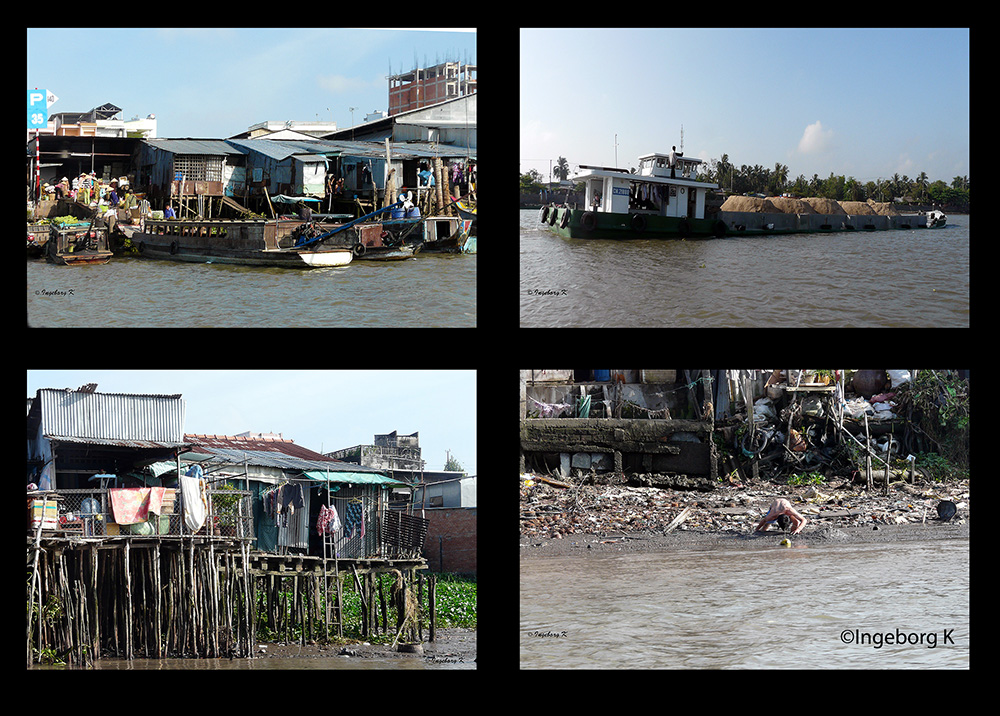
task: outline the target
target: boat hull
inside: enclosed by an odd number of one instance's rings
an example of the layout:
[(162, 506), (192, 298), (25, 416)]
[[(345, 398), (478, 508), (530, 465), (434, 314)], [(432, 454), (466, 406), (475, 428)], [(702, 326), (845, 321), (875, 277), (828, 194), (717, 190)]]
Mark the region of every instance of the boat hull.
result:
[(539, 215), (540, 221), (558, 234), (569, 238), (592, 239), (635, 239), (716, 238), (749, 235), (768, 235), (909, 229), (938, 228), (945, 225), (946, 217), (917, 215), (883, 216), (796, 214), (773, 214), (746, 212), (720, 212), (710, 219), (691, 219), (642, 214), (594, 212), (562, 207), (544, 207)]
[(241, 234), (233, 229), (227, 236), (223, 237), (202, 234), (197, 236), (170, 234), (146, 233), (126, 227), (121, 227), (143, 258), (199, 263), (218, 263), (257, 266), (273, 266), (287, 268), (317, 268), (350, 264), (354, 255), (349, 248), (337, 247), (313, 249), (266, 248), (266, 242), (252, 231)]
[(55, 264), (72, 266), (77, 265), (97, 265), (109, 263), (112, 257), (112, 252), (108, 251), (85, 251), (83, 252), (68, 254), (54, 254), (48, 257), (48, 260)]
[(646, 214), (627, 214), (587, 211), (562, 207), (551, 208), (547, 207), (542, 210), (545, 224), (557, 233), (570, 238), (593, 239), (649, 239), (672, 238), (711, 238), (721, 231), (725, 236), (725, 227), (712, 220), (669, 217)]

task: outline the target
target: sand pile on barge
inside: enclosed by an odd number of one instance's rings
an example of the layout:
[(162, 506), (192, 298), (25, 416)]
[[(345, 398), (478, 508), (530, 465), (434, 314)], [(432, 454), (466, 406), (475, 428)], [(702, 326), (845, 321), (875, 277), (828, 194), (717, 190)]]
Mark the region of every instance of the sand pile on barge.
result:
[(843, 209), (850, 215), (875, 215), (876, 212), (866, 202), (848, 201), (843, 201), (839, 203)]
[(900, 215), (896, 208), (889, 202), (875, 202), (869, 199), (867, 203), (877, 215), (896, 216)]
[(721, 207), (720, 211), (731, 212), (781, 213), (779, 209), (769, 200), (756, 197), (734, 196), (730, 196)]
[(720, 211), (731, 212), (779, 213), (791, 214), (866, 215), (896, 216), (900, 214), (891, 203), (881, 203), (870, 200), (866, 202), (846, 201), (838, 202), (827, 198), (809, 197), (801, 199), (784, 197), (769, 197), (765, 199), (756, 197), (730, 196), (721, 207)]
[(788, 214), (816, 214), (817, 212), (807, 203), (801, 199), (782, 197), (768, 197), (768, 199), (780, 212)]
[(803, 199), (803, 201), (810, 205), (818, 214), (846, 214), (845, 210), (835, 201), (830, 199), (813, 197)]

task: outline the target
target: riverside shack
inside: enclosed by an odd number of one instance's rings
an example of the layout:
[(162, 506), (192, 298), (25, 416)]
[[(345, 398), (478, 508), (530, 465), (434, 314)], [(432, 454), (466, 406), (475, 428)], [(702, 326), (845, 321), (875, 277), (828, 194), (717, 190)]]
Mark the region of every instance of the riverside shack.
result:
[[(363, 599), (360, 633), (365, 636), (390, 628), (379, 573), (395, 575), (396, 631), (416, 636), (412, 584), (425, 563), (421, 555), (426, 521), (387, 506), (389, 492), (411, 487), (371, 469), (325, 458), (278, 436), (183, 435), (184, 403), (180, 395), (99, 394), (94, 383), (75, 389), (40, 389), (28, 402), (27, 514), (28, 604), (27, 663), (60, 661), (83, 665), (103, 656), (162, 658), (166, 656), (251, 657), (256, 649), (258, 623), (290, 639), (293, 632), (304, 640), (344, 634), (343, 589), (348, 581)], [(327, 506), (336, 509), (337, 519), (318, 519)]]

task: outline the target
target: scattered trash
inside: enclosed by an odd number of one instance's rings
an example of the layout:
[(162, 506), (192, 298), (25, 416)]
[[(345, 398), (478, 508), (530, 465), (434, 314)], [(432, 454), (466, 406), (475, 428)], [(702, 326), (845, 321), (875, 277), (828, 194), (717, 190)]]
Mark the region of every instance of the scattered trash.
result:
[[(718, 479), (657, 470), (626, 463), (626, 474), (595, 468), (594, 454), (569, 452), (562, 459), (562, 475), (521, 474), (520, 535), (556, 539), (586, 534), (609, 540), (686, 531), (727, 532), (748, 535), (776, 497), (788, 499), (809, 521), (806, 532), (849, 527), (877, 529), (883, 525), (921, 524), (936, 511), (941, 522), (963, 523), (968, 519), (969, 483), (967, 467), (952, 455), (935, 461), (932, 448), (942, 442), (958, 452), (968, 448), (968, 382), (949, 371), (919, 371), (915, 379), (906, 371), (870, 371), (865, 387), (872, 400), (851, 393), (850, 371), (809, 371), (833, 381), (825, 386), (816, 378), (785, 382), (785, 371), (775, 371), (768, 382), (769, 398), (758, 398), (752, 405), (753, 432), (747, 420), (745, 402), (741, 401), (742, 414), (715, 420)], [(933, 435), (954, 437), (955, 446)], [(686, 483), (695, 479), (708, 484), (692, 486)], [(918, 424), (915, 415), (930, 416)], [(873, 424), (866, 433), (865, 419)]]

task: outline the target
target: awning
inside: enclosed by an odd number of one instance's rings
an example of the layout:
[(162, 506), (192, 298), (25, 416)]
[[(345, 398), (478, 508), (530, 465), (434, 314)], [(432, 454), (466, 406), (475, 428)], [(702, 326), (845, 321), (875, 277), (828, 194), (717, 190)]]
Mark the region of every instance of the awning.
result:
[(270, 196), (271, 201), (274, 202), (294, 204), (300, 202), (320, 202), (319, 198), (307, 196), (301, 196), (301, 197), (278, 194), (275, 194)]
[(326, 481), (334, 483), (359, 484), (377, 484), (391, 486), (409, 487), (410, 485), (407, 483), (392, 479), (380, 474), (370, 473), (311, 471), (307, 471), (303, 474), (310, 479), (317, 481)]

